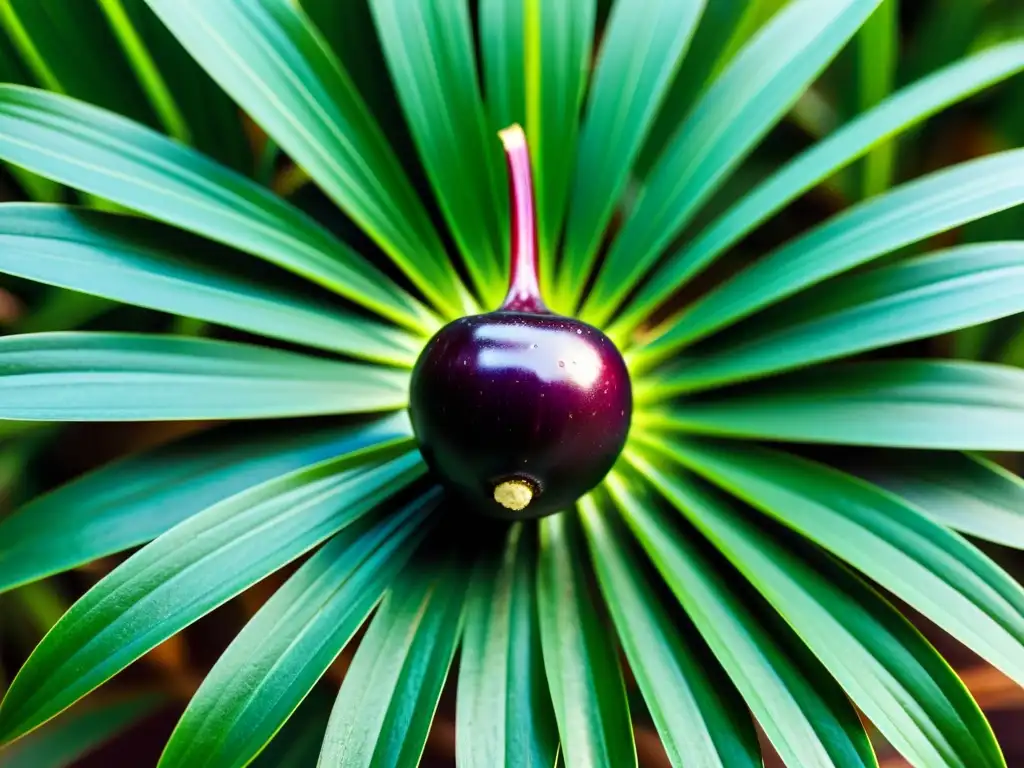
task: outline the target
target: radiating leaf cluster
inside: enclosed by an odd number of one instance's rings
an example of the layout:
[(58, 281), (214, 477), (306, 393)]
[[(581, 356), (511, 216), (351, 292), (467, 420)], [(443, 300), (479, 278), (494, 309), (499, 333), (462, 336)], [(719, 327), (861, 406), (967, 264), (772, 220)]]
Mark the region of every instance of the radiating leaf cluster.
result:
[[(1024, 451), (1024, 373), (1012, 366), (919, 354), (922, 341), (993, 322), (1016, 323), (1023, 309), (1024, 243), (1013, 230), (979, 240), (961, 229), (1024, 203), (1024, 150), (1008, 145), (983, 157), (907, 175), (900, 138), (946, 108), (996, 86), (1020, 85), (1024, 40), (1002, 41), (977, 52), (947, 28), (956, 57), (903, 49), (897, 0), (450, 0), (216, 0), (0, 1), (0, 156), (33, 202), (0, 202), (0, 273), (52, 286), (36, 331), (0, 337), (0, 441), (16, 446), (36, 421), (237, 421), (99, 468), (0, 517), (0, 593), (133, 549), (58, 620), (11, 682), (0, 711), (0, 765), (20, 752), (41, 765), (62, 765), (150, 711), (150, 699), (80, 710), (82, 699), (161, 643), (277, 571), (288, 575), (225, 649), (187, 706), (162, 755), (160, 766), (414, 766), (453, 726), (456, 763), (467, 768), (638, 765), (636, 730), (654, 727), (672, 765), (738, 768), (763, 764), (758, 732), (792, 768), (879, 766), (865, 720), (916, 767), (995, 768), (1006, 764), (982, 711), (940, 654), (900, 611), (907, 605), (1016, 681), (1024, 683), (1024, 590), (967, 536), (1020, 549), (1024, 481), (978, 451)], [(613, 472), (573, 508), (539, 521), (488, 525), (440, 487), (417, 450), (406, 411), (410, 371), (427, 338), (446, 321), (497, 304), (505, 284), (508, 216), (500, 147), (492, 132), (522, 122), (533, 150), (542, 283), (551, 306), (602, 327), (626, 353), (636, 404), (629, 444)], [(808, 221), (763, 253), (746, 240), (791, 204), (824, 186), (845, 196), (824, 221)], [(178, 317), (175, 334), (73, 329), (119, 303)], [(818, 139), (783, 162), (763, 151), (789, 117)], [(348, 668), (339, 690), (320, 680), (330, 668)], [(299, 187), (338, 210), (303, 205)], [(830, 103), (827, 90), (847, 71), (846, 90)], [(813, 103), (831, 108), (829, 120), (808, 120)], [(973, 30), (978, 21), (957, 5), (954, 18)]]

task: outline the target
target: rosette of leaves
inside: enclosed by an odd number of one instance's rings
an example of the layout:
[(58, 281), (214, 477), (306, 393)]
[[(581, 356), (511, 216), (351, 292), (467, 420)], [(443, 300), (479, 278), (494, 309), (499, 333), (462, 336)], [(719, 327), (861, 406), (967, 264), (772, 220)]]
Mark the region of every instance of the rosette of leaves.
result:
[[(976, 453), (1024, 449), (1024, 372), (995, 364), (915, 357), (915, 342), (1024, 311), (1024, 242), (1002, 240), (922, 249), (932, 237), (1024, 202), (1024, 150), (1006, 149), (889, 187), (890, 140), (933, 114), (1024, 69), (1024, 42), (1001, 42), (894, 90), (868, 81), (859, 113), (750, 184), (750, 157), (850, 41), (865, 51), (894, 35), (892, 3), (867, 0), (725, 3), (678, 0), (481, 1), (371, 0), (367, 8), (285, 0), (147, 0), (154, 17), (347, 217), (342, 238), (250, 176), (130, 119), (57, 93), (0, 85), (0, 159), (118, 206), (117, 212), (25, 203), (0, 205), (0, 270), (35, 281), (207, 322), (220, 338), (70, 331), (0, 338), (0, 418), (25, 421), (245, 420), (111, 465), (31, 502), (0, 523), (0, 590), (142, 545), (58, 620), (18, 673), (0, 707), (0, 741), (12, 741), (40, 726), (166, 639), (270, 574), (288, 567), (288, 577), (227, 648), (190, 703), (164, 751), (161, 766), (242, 766), (307, 729), (299, 705), (361, 627), (366, 626), (327, 723), (311, 718), (322, 765), (413, 765), (419, 760), (445, 680), (456, 675), (456, 759), (461, 766), (635, 765), (631, 709), (646, 709), (674, 765), (760, 766), (755, 722), (789, 766), (875, 766), (862, 715), (915, 766), (1003, 766), (988, 723), (958, 678), (903, 612), (913, 608), (1015, 680), (1024, 682), (1024, 590), (966, 536), (1020, 548), (1022, 481)], [(616, 469), (575, 508), (532, 522), (473, 524), (424, 467), (405, 415), (409, 372), (425, 342), (444, 322), (497, 305), (506, 282), (508, 211), (497, 128), (521, 122), (533, 144), (542, 278), (550, 306), (603, 328), (625, 353), (637, 399), (630, 438)], [(856, 203), (766, 249), (751, 249), (748, 237), (809, 191), (857, 163), (866, 178)]]

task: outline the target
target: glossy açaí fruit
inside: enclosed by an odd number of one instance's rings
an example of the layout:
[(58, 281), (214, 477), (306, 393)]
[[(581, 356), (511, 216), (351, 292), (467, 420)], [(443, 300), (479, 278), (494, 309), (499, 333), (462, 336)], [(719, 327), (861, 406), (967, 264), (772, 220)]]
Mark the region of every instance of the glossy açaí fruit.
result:
[(631, 383), (621, 353), (601, 331), (576, 319), (551, 313), (540, 297), (530, 161), (523, 130), (515, 126), (501, 133), (508, 162), (512, 203), (512, 265), (509, 293), (498, 311), (461, 318), (445, 326), (428, 342), (412, 373), (410, 412), (423, 457), (443, 481), (472, 511), (505, 518), (533, 518), (566, 509), (603, 479), (624, 447), (632, 411)]

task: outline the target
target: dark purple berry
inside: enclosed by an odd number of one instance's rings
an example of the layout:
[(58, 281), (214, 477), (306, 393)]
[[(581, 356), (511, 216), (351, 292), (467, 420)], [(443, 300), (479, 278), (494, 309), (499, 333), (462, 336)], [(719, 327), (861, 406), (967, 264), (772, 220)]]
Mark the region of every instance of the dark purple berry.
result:
[(444, 327), (428, 342), (413, 371), (410, 409), (413, 426), (425, 459), (446, 485), (474, 511), (505, 518), (534, 518), (565, 509), (602, 480), (619, 456), (628, 434), (632, 404), (630, 378), (620, 352), (600, 330), (575, 319), (550, 313), (541, 299), (538, 281), (536, 237), (529, 155), (522, 129), (516, 126), (501, 132), (509, 168), (512, 205), (512, 266), (509, 293), (498, 311), (461, 318)]

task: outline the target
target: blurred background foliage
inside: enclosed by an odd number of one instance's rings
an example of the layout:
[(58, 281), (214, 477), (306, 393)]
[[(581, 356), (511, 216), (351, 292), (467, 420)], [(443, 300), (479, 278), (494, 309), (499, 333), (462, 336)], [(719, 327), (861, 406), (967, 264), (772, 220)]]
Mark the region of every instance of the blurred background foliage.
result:
[[(0, 81), (38, 86), (100, 105), (152, 126), (275, 189), (368, 253), (374, 247), (237, 108), (184, 51), (140, 0), (0, 0)], [(895, 90), (965, 56), (1001, 42), (1024, 38), (1024, 4), (1019, 0), (886, 0), (849, 46), (779, 124), (692, 225), (699, 228), (781, 164)], [(222, 649), (288, 574), (277, 573), (157, 648), (121, 675), (38, 732), (0, 752), (0, 768), (89, 766), (153, 764), (180, 711)], [(736, 246), (692, 291), (852, 204), (936, 168), (1024, 144), (1024, 77), (1019, 76), (954, 106), (890, 142), (875, 147), (864, 159), (817, 187)], [(24, 500), (108, 461), (204, 428), (204, 424), (37, 425), (3, 421), (0, 425), (0, 518)], [(387, 73), (366, 0), (299, 0), (345, 65), (421, 192), (429, 189)], [(205, 334), (207, 329), (199, 323), (0, 275), (0, 334), (83, 328)], [(677, 79), (641, 154), (637, 169), (642, 176), (704, 87), (739, 48), (787, 0), (710, 0), (688, 55), (687, 78)], [(0, 596), (0, 687), (67, 607), (125, 555), (118, 555)], [(1011, 766), (1024, 763), (1024, 692), (922, 619), (918, 624), (953, 664), (990, 717)], [(303, 702), (304, 717), (294, 717), (256, 764), (278, 768), (314, 765), (333, 696), (352, 655), (346, 650), (316, 693)], [(916, 356), (934, 354), (1024, 365), (1024, 322), (1018, 317), (913, 344)], [(15, 167), (0, 172), (0, 201), (75, 202), (109, 210), (114, 204), (64, 188)], [(941, 235), (938, 242), (917, 244), (916, 251), (966, 242), (1024, 238), (1024, 208), (1017, 208)], [(454, 698), (445, 693), (424, 757), (424, 766), (454, 764)], [(641, 715), (636, 736), (641, 766), (668, 766), (652, 724)], [(983, 547), (1019, 579), (1024, 577), (1023, 554), (991, 545)], [(879, 743), (883, 768), (905, 765)], [(1020, 475), (1019, 458), (1000, 456), (995, 459)], [(600, 2), (598, 25), (607, 17), (611, 0)], [(629, 704), (642, 714), (642, 697), (633, 695)]]

